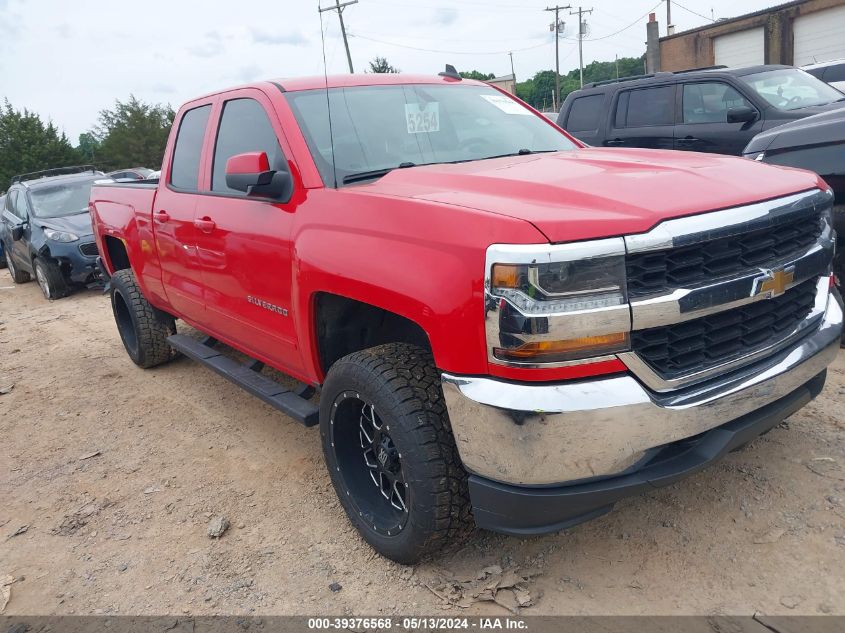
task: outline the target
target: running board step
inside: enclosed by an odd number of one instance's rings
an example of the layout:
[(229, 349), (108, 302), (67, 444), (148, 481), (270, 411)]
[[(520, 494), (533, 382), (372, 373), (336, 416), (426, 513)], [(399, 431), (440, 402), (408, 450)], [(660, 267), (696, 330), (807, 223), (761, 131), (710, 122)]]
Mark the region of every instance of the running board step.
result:
[(185, 335), (176, 334), (168, 337), (167, 341), (172, 347), (186, 356), (202, 364), (228, 379), (273, 407), (306, 426), (316, 426), (319, 421), (319, 410), (317, 406), (252, 368), (256, 366), (253, 361), (243, 365), (221, 354), (218, 350), (203, 342)]

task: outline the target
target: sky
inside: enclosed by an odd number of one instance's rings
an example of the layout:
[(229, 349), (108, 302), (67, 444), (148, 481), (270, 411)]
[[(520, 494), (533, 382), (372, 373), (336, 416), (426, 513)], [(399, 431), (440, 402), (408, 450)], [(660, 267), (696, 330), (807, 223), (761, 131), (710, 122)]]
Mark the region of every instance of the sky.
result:
[[(8, 99), (15, 108), (32, 110), (57, 125), (75, 145), (79, 135), (95, 125), (99, 111), (131, 95), (152, 103), (169, 103), (175, 108), (188, 99), (225, 87), (265, 79), (324, 74), (320, 28), (324, 32), (326, 65), (329, 75), (348, 72), (336, 11), (317, 12), (318, 0), (149, 0), (117, 4), (91, 0), (0, 0), (0, 99)], [(477, 70), (502, 75), (511, 73), (509, 50), (518, 81), (528, 78), (541, 69), (554, 69), (553, 16), (544, 10), (550, 3), (543, 0), (361, 0), (343, 10), (354, 67), (360, 73), (377, 54), (404, 72), (437, 73), (449, 62), (459, 70)], [(666, 27), (666, 4), (657, 0), (597, 0), (582, 7), (594, 9), (584, 17), (590, 31), (584, 43), (584, 63), (644, 54), (646, 14), (656, 11), (662, 35)], [(705, 25), (711, 20), (744, 14), (778, 4), (770, 0), (684, 0), (683, 6), (672, 0), (672, 20), (678, 31)], [(560, 42), (561, 73), (578, 67), (577, 18), (561, 11), (567, 27)], [(332, 5), (335, 0), (321, 0), (323, 7)]]

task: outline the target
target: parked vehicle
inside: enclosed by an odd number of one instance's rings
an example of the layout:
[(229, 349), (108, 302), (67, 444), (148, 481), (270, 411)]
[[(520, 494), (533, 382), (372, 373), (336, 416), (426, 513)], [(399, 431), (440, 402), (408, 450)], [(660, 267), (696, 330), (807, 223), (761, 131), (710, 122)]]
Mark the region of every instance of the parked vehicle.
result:
[(720, 67), (672, 73), (666, 72), (589, 84), (582, 89), (569, 94), (563, 104), (557, 121), (559, 125), (583, 142), (595, 146), (636, 147), (670, 149), (740, 155), (743, 149), (756, 134), (781, 124), (842, 106), (845, 95), (801, 70), (788, 66), (769, 65), (737, 69)]
[(6, 197), (0, 222), (0, 242), (4, 243), (5, 257), (9, 272), (16, 284), (27, 282), (34, 276), (46, 298), (57, 299), (66, 296), (74, 286), (92, 283), (97, 275), (96, 260), (97, 254), (88, 207), (88, 199), (92, 184), (104, 175), (90, 166), (81, 166), (48, 170), (15, 176)]
[(845, 107), (838, 110), (809, 117), (757, 135), (744, 150), (744, 157), (770, 164), (808, 169), (821, 175), (831, 187), (835, 196), (833, 211), (833, 227), (837, 233), (837, 246), (834, 266), (840, 285), (845, 282)]
[[(842, 301), (830, 284), (832, 195), (818, 175), (727, 157), (625, 149), (586, 148), (511, 95), (448, 71), (437, 77), (383, 74), (291, 79), (220, 91), (184, 104), (175, 117), (159, 184), (96, 184), (91, 192), (92, 215), (118, 331), (130, 358), (141, 367), (155, 367), (182, 351), (307, 426), (319, 424), (324, 455), (334, 488), (350, 520), (378, 553), (407, 564), (437, 550), (471, 524), (517, 536), (555, 531), (601, 515), (621, 498), (675, 482), (778, 424), (820, 392), (842, 328)], [(267, 364), (301, 382), (286, 388), (259, 372)], [(175, 332), (178, 318), (208, 335), (203, 341)], [(231, 347), (253, 359), (243, 365), (228, 354)], [(308, 399), (320, 388), (319, 405)]]
[(133, 168), (113, 171), (106, 174), (106, 176), (116, 181), (133, 180), (144, 180), (150, 176), (153, 172), (153, 170), (142, 167), (137, 167)]
[(159, 170), (155, 170), (157, 171), (151, 171), (151, 173), (147, 175), (145, 179), (148, 180), (158, 180), (160, 177), (161, 171)]
[[(0, 268), (6, 267), (5, 252), (2, 239), (0, 242)], [(5, 208), (5, 200), (6, 196), (4, 195), (0, 196), (0, 212)]]
[(829, 84), (841, 92), (845, 92), (845, 59), (834, 60), (813, 64), (802, 67), (803, 70), (823, 81)]

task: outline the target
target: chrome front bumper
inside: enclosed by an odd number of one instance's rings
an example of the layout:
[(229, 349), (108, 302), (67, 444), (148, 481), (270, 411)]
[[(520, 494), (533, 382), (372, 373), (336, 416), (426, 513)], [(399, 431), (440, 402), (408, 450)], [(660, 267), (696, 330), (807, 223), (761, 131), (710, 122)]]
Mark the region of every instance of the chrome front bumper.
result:
[(471, 473), (499, 482), (522, 485), (549, 485), (621, 474), (633, 470), (659, 447), (718, 427), (780, 399), (824, 371), (838, 353), (843, 319), (842, 303), (835, 293), (829, 293), (824, 315), (817, 329), (792, 346), (754, 364), (698, 384), (669, 393), (654, 392), (630, 375), (555, 384), (514, 383), (486, 378), (442, 374), (442, 382), (452, 428), (463, 464)]

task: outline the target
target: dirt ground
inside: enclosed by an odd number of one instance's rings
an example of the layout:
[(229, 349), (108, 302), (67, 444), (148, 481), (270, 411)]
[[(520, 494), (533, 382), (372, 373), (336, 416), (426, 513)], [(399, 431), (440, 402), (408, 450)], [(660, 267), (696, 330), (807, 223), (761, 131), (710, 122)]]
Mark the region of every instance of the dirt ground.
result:
[[(4, 614), (383, 614), (506, 615), (500, 604), (471, 600), (517, 568), (519, 594), (533, 603), (523, 614), (845, 614), (845, 351), (839, 353), (822, 396), (772, 432), (713, 467), (674, 486), (620, 503), (612, 514), (565, 532), (524, 540), (477, 531), (463, 547), (412, 570), (375, 556), (348, 524), (324, 469), (317, 431), (301, 427), (213, 373), (183, 358), (146, 372), (131, 364), (118, 338), (106, 296), (89, 290), (50, 304), (34, 283), (13, 287), (6, 271), (0, 271), (0, 393), (0, 447), (0, 587), (11, 595)], [(222, 514), (232, 525), (219, 540), (207, 536), (209, 521)]]

